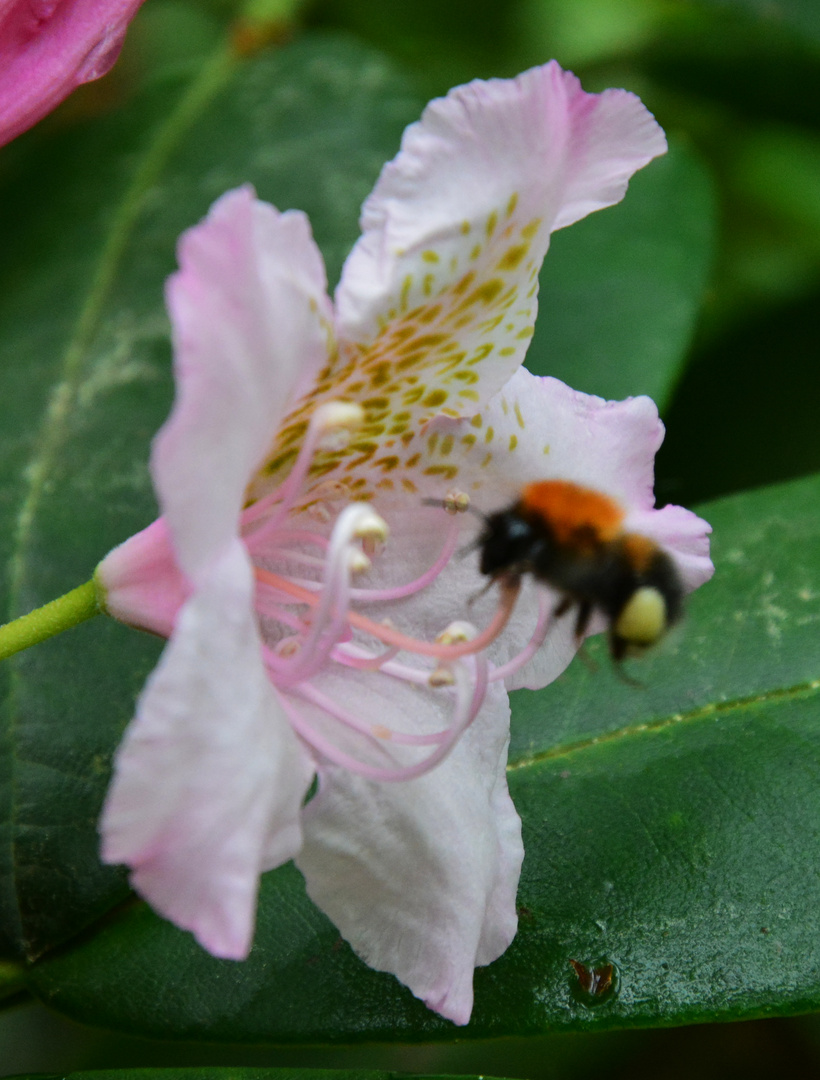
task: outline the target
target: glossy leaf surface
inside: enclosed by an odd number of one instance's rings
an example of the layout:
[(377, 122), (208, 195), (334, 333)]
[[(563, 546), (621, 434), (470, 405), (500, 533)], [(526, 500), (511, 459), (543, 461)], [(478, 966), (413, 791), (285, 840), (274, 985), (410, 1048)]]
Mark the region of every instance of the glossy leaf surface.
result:
[(775, 29), (788, 28), (813, 45), (820, 45), (820, 9), (814, 0), (703, 0), (708, 6), (728, 8), (734, 8)]
[[(820, 1006), (820, 876), (820, 657), (817, 646), (820, 611), (820, 478), (729, 498), (702, 508), (715, 529), (716, 579), (693, 597), (687, 623), (637, 668), (646, 690), (620, 684), (598, 647), (599, 670), (593, 673), (579, 663), (543, 694), (515, 694), (510, 786), (524, 822), (526, 855), (521, 885), (519, 935), (502, 960), (476, 973), (476, 1010), (465, 1034), (481, 1036), (568, 1029), (669, 1024), (803, 1011)], [(34, 965), (29, 980), (45, 1000), (79, 1019), (160, 1036), (302, 1042), (450, 1038), (454, 1029), (428, 1012), (392, 979), (360, 965), (329, 922), (307, 903), (299, 874), (287, 866), (265, 877), (255, 950), (242, 966), (214, 960), (139, 903), (121, 911), (90, 937)]]
[(664, 409), (680, 374), (711, 272), (715, 224), (714, 194), (708, 174), (691, 150), (673, 139), (668, 154), (633, 176), (624, 202), (602, 213), (595, 213), (570, 228), (555, 233), (541, 274), (540, 313), (526, 365), (537, 374), (553, 374), (581, 391), (615, 399), (647, 393)]
[[(180, 1067), (176, 1068), (148, 1068), (85, 1070), (56, 1074), (39, 1073), (16, 1077), (15, 1080), (450, 1080), (445, 1076), (422, 1076), (378, 1070), (350, 1069), (343, 1070), (319, 1069), (229, 1067), (200, 1067), (194, 1068)], [(479, 1078), (464, 1076), (461, 1080), (479, 1080)], [(489, 1076), (480, 1080), (493, 1080)]]

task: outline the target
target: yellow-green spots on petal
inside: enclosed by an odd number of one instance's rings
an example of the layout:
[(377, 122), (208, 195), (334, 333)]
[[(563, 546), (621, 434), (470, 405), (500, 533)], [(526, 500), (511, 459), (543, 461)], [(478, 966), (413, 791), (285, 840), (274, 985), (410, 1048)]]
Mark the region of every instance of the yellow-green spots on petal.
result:
[(433, 476), (441, 476), (447, 479), (454, 479), (458, 474), (458, 467), (454, 465), (432, 465), (423, 470), (424, 475)]
[(427, 446), (429, 454), (434, 454), (436, 451), (438, 445), (439, 437), (437, 432), (434, 432), (428, 437), (427, 442)]
[(422, 405), (429, 409), (438, 408), (446, 402), (449, 394), (444, 390), (440, 388), (432, 391), (422, 400)]
[[(364, 422), (347, 447), (317, 451), (310, 476), (367, 481), (356, 489), (357, 497), (370, 498), (389, 473), (399, 490), (410, 490), (402, 484), (406, 472), (446, 461), (449, 468), (479, 440), (486, 450), (495, 443), (495, 433), (476, 412), (488, 396), (485, 372), (497, 388), (522, 358), (532, 334), (538, 269), (547, 231), (542, 222), (523, 207), (523, 193), (508, 191), (481, 219), (455, 221), (416, 247), (399, 254), (393, 293), (361, 333), (362, 340), (335, 340), (328, 324), (328, 358), (317, 381), (290, 412), (266, 462), (248, 492), (257, 497), (272, 490), (291, 467), (315, 409), (328, 400), (358, 401), (365, 410)], [(425, 428), (434, 415), (462, 418), (470, 417), (470, 436), (443, 436), (430, 449)], [(523, 416), (511, 398), (506, 408), (522, 430)], [(305, 506), (311, 502), (317, 480), (306, 487)], [(513, 442), (507, 429), (498, 444)]]
[(442, 309), (442, 304), (435, 304), (423, 309), (418, 316), (418, 320), (425, 325), (435, 321), (441, 313)]
[(518, 436), (515, 434), (510, 435), (508, 447), (509, 451), (514, 451), (518, 444)]
[[(473, 366), (480, 362), (490, 355), (494, 348), (493, 342), (486, 342), (477, 348), (471, 357), (466, 361), (469, 365)], [(474, 372), (464, 372), (465, 377), (472, 375), (477, 379)]]
[(452, 291), (454, 295), (458, 296), (463, 294), (472, 284), (476, 278), (475, 272), (469, 271), (453, 287)]
[(400, 460), (398, 456), (394, 455), (390, 455), (376, 460), (374, 464), (380, 467), (385, 471), (391, 471), (399, 466)]
[[(448, 380), (456, 380), (471, 385), (479, 381), (479, 377), (477, 373), (471, 370), (458, 370), (448, 377)], [(469, 363), (475, 363), (477, 358), (473, 357)], [(484, 356), (489, 355), (486, 352)]]
[(501, 401), (502, 411), (505, 416), (509, 413), (509, 406), (506, 397), (502, 396)]
[(548, 455), (551, 451), (551, 445), (549, 444), (545, 444), (543, 448), (543, 453), (544, 455)]
[(523, 430), (525, 427), (525, 423), (520, 407), (519, 403), (516, 401), (514, 405), (514, 411), (517, 423), (519, 427)]
[(497, 265), (497, 269), (503, 271), (511, 271), (517, 269), (529, 250), (528, 244), (518, 244), (508, 248)]

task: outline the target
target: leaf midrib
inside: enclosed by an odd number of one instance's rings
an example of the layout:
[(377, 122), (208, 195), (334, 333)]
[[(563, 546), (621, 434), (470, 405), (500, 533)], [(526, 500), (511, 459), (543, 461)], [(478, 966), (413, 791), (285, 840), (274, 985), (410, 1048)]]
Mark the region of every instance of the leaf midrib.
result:
[(538, 765), (545, 761), (563, 757), (627, 737), (657, 732), (673, 725), (701, 720), (717, 714), (723, 715), (755, 705), (778, 704), (800, 698), (810, 697), (820, 692), (820, 679), (803, 682), (790, 687), (773, 689), (762, 693), (739, 697), (729, 700), (703, 704), (686, 712), (678, 713), (639, 723), (627, 725), (601, 734), (549, 748), (507, 763), (507, 771), (511, 772)]

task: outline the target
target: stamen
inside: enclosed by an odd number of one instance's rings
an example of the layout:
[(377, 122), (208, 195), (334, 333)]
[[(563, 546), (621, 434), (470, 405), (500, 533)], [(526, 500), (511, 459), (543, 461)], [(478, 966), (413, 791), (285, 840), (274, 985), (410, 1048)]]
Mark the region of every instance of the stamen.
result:
[(308, 429), (290, 473), (280, 486), (272, 493), (246, 509), (243, 515), (243, 525), (250, 526), (269, 512), (259, 531), (278, 528), (292, 507), (294, 499), (301, 493), (316, 451), (342, 437), (347, 438), (365, 422), (365, 410), (356, 403), (330, 401), (320, 406), (312, 415)]
[(365, 736), (370, 740), (375, 739), (380, 743), (387, 741), (400, 745), (415, 746), (437, 746), (450, 735), (450, 728), (424, 735), (416, 735), (400, 732), (382, 725), (373, 725), (359, 719), (327, 695), (309, 683), (301, 685), (295, 693), (324, 711), (352, 730)]
[(386, 662), (393, 659), (400, 650), (394, 647), (388, 648), (378, 655), (370, 654), (360, 647), (350, 644), (335, 647), (331, 654), (331, 658), (345, 666), (361, 670), (380, 670)]
[(446, 540), (439, 555), (435, 561), (424, 574), (405, 585), (383, 589), (351, 588), (351, 598), (377, 602), (401, 599), (421, 591), (434, 581), (449, 562), (456, 548), (459, 536), (458, 529), (455, 524), (451, 524)]
[[(448, 646), (415, 639), (380, 624), (355, 611), (348, 611), (347, 620), (351, 626), (363, 631), (389, 645), (420, 655), (431, 656), (441, 660), (452, 660), (480, 653), (503, 631), (512, 613), (520, 588), (520, 582), (516, 579), (501, 579), (501, 596), (499, 605), (491, 621), (485, 629), (470, 641)], [(320, 603), (322, 594), (316, 593), (274, 573), (255, 567), (255, 574), (257, 581), (312, 607)]]
[(553, 624), (551, 602), (549, 593), (543, 587), (539, 592), (539, 610), (537, 622), (529, 642), (516, 656), (493, 670), (489, 677), (492, 682), (504, 679), (524, 666), (542, 646)]
[[(487, 685), (487, 663), (482, 657), (467, 658), (456, 666), (456, 693), (457, 699), (453, 723), (432, 753), (414, 765), (384, 769), (361, 762), (336, 746), (329, 740), (314, 730), (285, 694), (280, 693), (275, 685), (280, 702), (297, 734), (331, 762), (372, 780), (392, 782), (411, 780), (426, 773), (442, 761), (477, 715), (485, 696)], [(470, 679), (466, 670), (468, 664), (476, 669), (470, 694)], [(369, 736), (384, 753), (383, 742), (374, 735), (371, 728)], [(304, 684), (296, 691), (303, 696), (307, 688)], [(332, 702), (335, 715), (338, 706)]]
[[(316, 595), (300, 589), (310, 598), (314, 611), (309, 632), (305, 637), (300, 652), (292, 662), (281, 663), (274, 653), (268, 658), (278, 680), (288, 686), (309, 678), (321, 668), (338, 642), (347, 636), (349, 614), (349, 590), (350, 574), (360, 567), (363, 559), (369, 566), (369, 560), (359, 551), (351, 547), (351, 541), (354, 537), (386, 535), (387, 525), (371, 508), (362, 503), (355, 503), (348, 506), (339, 516), (330, 539), (327, 558), (324, 588)], [(293, 595), (290, 581), (270, 574), (277, 582), (290, 587), (280, 591)], [(257, 570), (257, 576), (269, 573)]]

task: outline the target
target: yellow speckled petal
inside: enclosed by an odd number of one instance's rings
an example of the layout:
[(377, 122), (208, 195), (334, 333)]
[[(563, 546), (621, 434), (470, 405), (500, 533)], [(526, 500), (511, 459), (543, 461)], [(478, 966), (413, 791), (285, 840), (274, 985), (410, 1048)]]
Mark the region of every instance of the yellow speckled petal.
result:
[[(331, 480), (350, 496), (373, 497), (372, 466), (388, 491), (400, 474), (412, 472), (424, 451), (422, 429), (433, 416), (473, 416), (521, 365), (533, 332), (537, 308), (538, 274), (552, 230), (622, 198), (630, 175), (666, 148), (663, 133), (637, 97), (622, 90), (586, 95), (576, 78), (553, 62), (510, 80), (475, 81), (430, 104), (419, 122), (406, 130), (399, 155), (385, 167), (362, 215), (363, 234), (346, 263), (337, 293), (337, 351), (314, 386), (287, 418), (274, 452), (251, 489), (255, 496), (270, 488), (292, 461), (315, 406), (331, 397), (361, 402), (367, 422), (347, 448), (316, 458), (313, 484)], [(447, 475), (453, 467), (446, 461), (429, 465)]]

